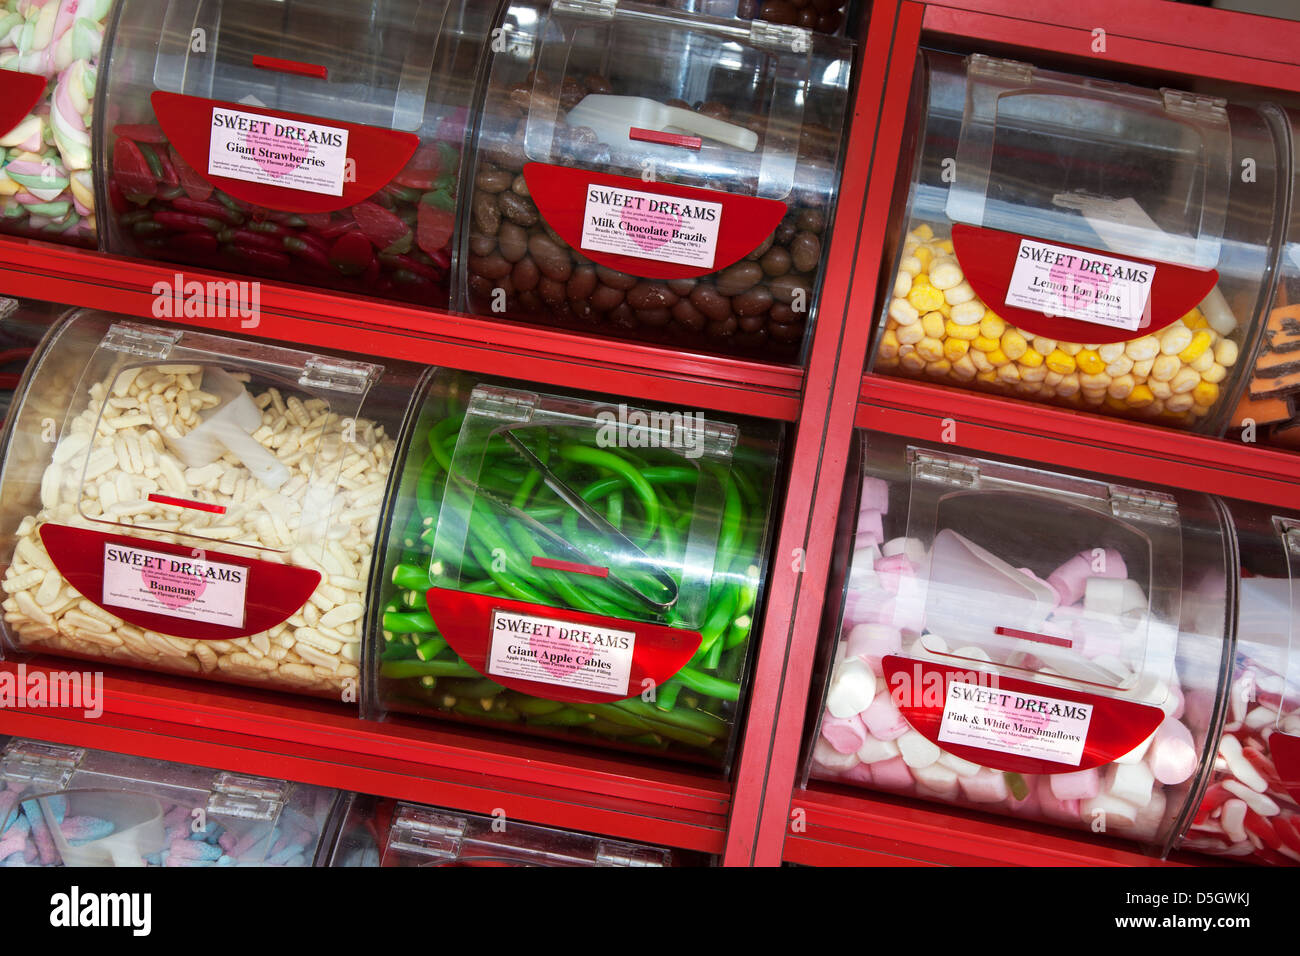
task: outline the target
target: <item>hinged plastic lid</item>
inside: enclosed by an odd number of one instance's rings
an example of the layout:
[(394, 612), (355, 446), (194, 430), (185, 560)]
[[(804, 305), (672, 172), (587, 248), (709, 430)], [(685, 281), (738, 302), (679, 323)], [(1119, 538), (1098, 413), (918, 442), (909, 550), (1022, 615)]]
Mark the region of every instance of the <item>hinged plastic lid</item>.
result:
[[(452, 457), (435, 536), (431, 583), (456, 589), (465, 563), (487, 568), (495, 560), (525, 566), (529, 577), (539, 573), (604, 581), (623, 618), (693, 629), (703, 623), (725, 505), (724, 484), (739, 433), (733, 425), (706, 421), (700, 413), (656, 412), (490, 386), (474, 388)], [(642, 480), (628, 486), (621, 506), (638, 517), (622, 521), (622, 532), (608, 521), (608, 497), (619, 485), (601, 481), (604, 474), (629, 475), (643, 462), (660, 469), (677, 469), (668, 478), (692, 500), (680, 527), (666, 528), (652, 487)], [(511, 503), (515, 489), (500, 468), (512, 468), (529, 486), (548, 489), (547, 506), (521, 511)], [(657, 549), (647, 545), (658, 533), (658, 541), (675, 540), (677, 548)], [(495, 527), (505, 530), (505, 539), (485, 530)]]
[(310, 4), (288, 0), (170, 0), (162, 20), (153, 72), (154, 87), (162, 91), (403, 131), (418, 131), (424, 125), (435, 49), (449, 4), (416, 0), (389, 0), (360, 4), (350, 0), (330, 0)]
[(907, 534), (927, 550), (927, 560), (899, 581), (898, 602), (921, 609), (922, 646), (934, 659), (967, 668), (1160, 706), (1172, 685), (1181, 597), (1181, 536), (1177, 503), (1168, 496), (1020, 466), (914, 448), (909, 450), (911, 481)]
[(417, 805), (402, 803), (395, 808), (385, 855), (396, 852), (427, 858), (427, 865), (466, 864), (537, 866), (667, 866), (672, 858), (669, 851), (518, 823), (497, 817), (455, 814)]
[(85, 749), (22, 739), (13, 739), (5, 748), (0, 757), (0, 776), (7, 781), (21, 783), (35, 791), (49, 792), (62, 790), (66, 788), (73, 774), (80, 765), (86, 754)]
[(1224, 235), (1232, 168), (1231, 133), (1224, 99), (1166, 89), (1158, 92), (1112, 82), (1037, 69), (1027, 64), (974, 54), (966, 60), (966, 101), (947, 200), (947, 216), (954, 222), (1205, 270), (1217, 267)]
[[(108, 368), (111, 378), (91, 439), (84, 433), (65, 435), (55, 452), (54, 461), (79, 461), (90, 445), (78, 480), (80, 515), (95, 524), (184, 535), (220, 546), (241, 545), (261, 551), (290, 552), (299, 547), (316, 554), (327, 544), (341, 478), (342, 454), (322, 455), (321, 448), (342, 449), (367, 391), (383, 371), (379, 366), (194, 332), (115, 323), (99, 343), (106, 358), (89, 363), (86, 386), (101, 380), (92, 369)], [(157, 465), (157, 479), (118, 470), (121, 456), (141, 456)], [(285, 455), (314, 454), (309, 479), (291, 479)], [(275, 530), (282, 547), (271, 548), (247, 534), (260, 523)], [(314, 452), (296, 452), (291, 448), (323, 432), (325, 437)], [(117, 433), (128, 426), (146, 431), (122, 440)], [(275, 413), (276, 425), (264, 424), (264, 409)]]
[[(783, 200), (795, 185), (805, 101), (812, 84), (822, 79), (810, 76), (813, 44), (835, 43), (801, 28), (760, 23), (742, 24), (612, 0), (556, 0), (536, 28), (519, 21), (511, 43), (535, 46), (536, 79), (529, 103), (523, 148), (530, 161), (600, 170), (609, 165), (609, 153), (620, 154), (631, 161), (618, 164), (653, 174), (647, 183), (680, 181), (697, 184), (739, 179), (753, 185), (745, 191), (756, 197)], [(561, 136), (560, 100), (549, 91), (549, 83), (583, 82), (589, 74), (605, 71), (611, 58), (650, 55), (679, 64), (686, 75), (676, 77), (674, 89), (657, 89), (652, 78), (641, 89), (589, 95), (566, 111), (568, 127), (592, 129), (595, 138)], [(694, 102), (720, 98), (733, 107), (733, 118), (727, 122), (667, 104), (678, 97)]]

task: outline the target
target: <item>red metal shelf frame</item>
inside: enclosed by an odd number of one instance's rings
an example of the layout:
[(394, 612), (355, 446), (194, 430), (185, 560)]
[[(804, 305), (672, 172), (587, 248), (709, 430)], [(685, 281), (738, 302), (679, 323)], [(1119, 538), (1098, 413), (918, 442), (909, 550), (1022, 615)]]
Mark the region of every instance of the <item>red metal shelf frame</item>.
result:
[[(895, 148), (876, 150), (869, 174), (869, 191), (852, 260), (840, 248), (831, 268), (851, 274), (850, 291), (844, 315), (845, 339), (832, 382), (853, 374), (859, 400), (852, 424), (832, 402), (816, 458), (843, 457), (854, 425), (1068, 467), (1081, 467), (1142, 481), (1194, 487), (1226, 495), (1300, 508), (1300, 456), (941, 387), (869, 375), (859, 376), (867, 353), (856, 348), (875, 321), (877, 286), (889, 223), (889, 201), (896, 182), (902, 123), (911, 90), (912, 69), (921, 43), (952, 41), (1021, 51), (1026, 58), (1057, 57), (1102, 61), (1098, 69), (1134, 68), (1291, 90), (1300, 82), (1300, 25), (1155, 0), (1081, 0), (1077, 3), (1030, 4), (1013, 0), (904, 0), (891, 21), (873, 15), (872, 31), (889, 30), (892, 40), (878, 117)], [(894, 803), (879, 797), (804, 792), (795, 786), (808, 701), (818, 690), (809, 684), (828, 581), (828, 563), (810, 558), (788, 620), (790, 636), (775, 705), (780, 708), (758, 797), (750, 779), (738, 779), (727, 861), (776, 866), (778, 861), (875, 865), (917, 863), (1152, 865), (1160, 861), (1053, 830), (1027, 844), (1020, 829), (985, 818)], [(810, 489), (813, 500), (805, 541), (832, 541), (845, 471), (843, 467), (818, 471)], [(757, 821), (738, 830), (736, 817), (750, 799), (758, 802)], [(760, 650), (760, 681), (765, 655), (775, 654), (770, 629)], [(811, 366), (803, 422), (809, 415), (812, 384), (820, 380)], [(1093, 53), (1097, 29), (1106, 31), (1106, 52)], [(752, 830), (757, 838), (743, 845), (747, 860), (730, 853)], [(753, 698), (768, 703), (772, 691), (756, 682)], [(795, 448), (796, 469), (808, 453)]]
[[(1090, 470), (1300, 507), (1300, 456), (895, 379), (863, 376), (915, 57), (922, 41), (979, 44), (1142, 69), (1300, 92), (1300, 25), (1154, 0), (1074, 0), (1030, 5), (1022, 0), (876, 0), (864, 21), (847, 157), (822, 299), (806, 370), (687, 353), (264, 283), (259, 327), (241, 330), (238, 319), (179, 319), (208, 329), (649, 399), (795, 422), (793, 455), (737, 767), (729, 783), (701, 770), (671, 769), (521, 738), (512, 740), (444, 725), (362, 721), (332, 704), (132, 672), (109, 670), (102, 718), (34, 709), (0, 709), (0, 732), (294, 779), (526, 820), (719, 854), (727, 865), (830, 864), (873, 865), (1032, 864), (1151, 865), (1158, 862), (1125, 848), (1042, 828), (1026, 831), (1005, 820), (820, 788), (798, 789), (798, 764), (831, 559), (830, 550), (854, 427), (934, 440), (950, 421), (963, 447), (1074, 467), (1083, 453)], [(0, 292), (154, 318), (155, 284), (172, 284), (176, 269), (20, 240), (0, 239)], [(1106, 31), (1106, 53), (1092, 52), (1095, 29)]]

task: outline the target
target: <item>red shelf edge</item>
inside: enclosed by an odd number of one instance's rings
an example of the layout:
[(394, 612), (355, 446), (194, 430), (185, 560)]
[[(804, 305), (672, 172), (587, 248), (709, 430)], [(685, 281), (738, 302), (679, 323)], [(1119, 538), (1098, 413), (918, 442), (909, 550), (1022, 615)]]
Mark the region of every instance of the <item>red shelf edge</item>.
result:
[[(6, 294), (204, 328), (214, 331), (418, 362), (647, 399), (663, 398), (665, 379), (673, 384), (673, 400), (710, 409), (790, 421), (796, 419), (804, 374), (800, 367), (688, 352), (641, 343), (583, 337), (579, 334), (420, 308), (382, 300), (343, 295), (138, 260), (9, 237), (0, 237), (0, 288)], [(171, 287), (179, 273), (188, 281), (260, 281), (260, 309), (256, 325), (245, 328), (239, 315), (167, 317), (154, 314), (156, 283)]]
[(791, 815), (800, 810), (805, 832), (790, 834), (786, 858), (795, 862), (811, 859), (821, 861), (821, 865), (858, 865), (870, 857), (897, 857), (902, 865), (908, 865), (1091, 866), (1159, 867), (1184, 865), (1142, 853), (1136, 845), (1131, 849), (1042, 826), (1023, 827), (1010, 820), (986, 819), (975, 813), (953, 813), (925, 804), (903, 805), (869, 795), (851, 796), (814, 789), (796, 790), (791, 801)]
[(1064, 467), (1081, 468), (1145, 483), (1158, 483), (1273, 504), (1300, 506), (1300, 454), (1181, 432), (1176, 430), (944, 386), (870, 374), (863, 377), (857, 421), (859, 427)]

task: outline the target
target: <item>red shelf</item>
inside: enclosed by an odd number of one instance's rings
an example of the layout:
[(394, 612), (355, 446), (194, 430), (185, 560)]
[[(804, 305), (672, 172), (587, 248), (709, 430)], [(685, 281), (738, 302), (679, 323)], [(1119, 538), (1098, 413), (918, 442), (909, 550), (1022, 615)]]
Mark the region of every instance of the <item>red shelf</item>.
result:
[(790, 807), (791, 831), (785, 842), (785, 861), (815, 865), (1073, 866), (1109, 866), (1148, 867), (1187, 865), (1183, 862), (1162, 861), (1118, 840), (1092, 838), (1033, 824), (1017, 824), (986, 815), (939, 809), (932, 805), (899, 801), (880, 795), (850, 795), (815, 786), (794, 792)]
[[(675, 401), (708, 409), (786, 420), (796, 419), (804, 376), (801, 368), (670, 350), (640, 343), (593, 339), (566, 332), (416, 308), (394, 303), (262, 281), (260, 285), (260, 315), (257, 325), (245, 329), (239, 316), (182, 317), (177, 323), (223, 332), (490, 374), (518, 377), (554, 386), (612, 393), (640, 399), (662, 399), (668, 386)], [(173, 288), (178, 267), (0, 236), (0, 287), (6, 294), (111, 311), (155, 321), (156, 285)], [(184, 282), (228, 281), (240, 277), (185, 268)]]
[[(543, 742), (509, 738), (442, 725), (363, 721), (352, 715), (352, 708), (320, 701), (120, 670), (105, 671), (103, 714), (95, 719), (78, 712), (21, 707), (0, 711), (0, 733), (277, 777), (434, 804), (486, 814), (503, 809), (508, 817), (536, 823), (596, 832), (714, 854), (721, 852), (730, 797), (728, 785), (707, 771), (675, 770), (615, 758), (593, 757)], [(88, 669), (88, 665), (51, 659), (24, 663), (28, 673)], [(16, 662), (0, 662), (0, 672), (18, 674)]]
[[(513, 377), (562, 388), (576, 388), (797, 423), (736, 772), (728, 783), (707, 772), (581, 752), (558, 745), (429, 723), (361, 721), (346, 706), (128, 671), (107, 672), (105, 711), (101, 718), (29, 708), (0, 710), (0, 732), (352, 789), (592, 832), (717, 854), (729, 865), (1013, 865), (1153, 866), (1160, 862), (1123, 845), (991, 817), (820, 787), (798, 789), (797, 770), (831, 559), (830, 552), (854, 427), (867, 427), (911, 438), (943, 441), (946, 419), (956, 425), (955, 444), (975, 450), (1300, 508), (1300, 456), (925, 384), (863, 375), (891, 212), (913, 70), (922, 41), (1068, 63), (1103, 74), (1150, 72), (1196, 87), (1196, 77), (1300, 92), (1300, 24), (1153, 0), (932, 0), (875, 0), (864, 22), (845, 169), (808, 370), (625, 343), (263, 282), (259, 325), (243, 330), (238, 318), (185, 318), (178, 321), (222, 332)], [(154, 319), (155, 285), (171, 286), (176, 268), (0, 237), (0, 292)], [(1097, 29), (1105, 30), (1106, 51), (1093, 51)], [(185, 279), (229, 278), (186, 269)], [(800, 828), (791, 833), (791, 810), (800, 810)]]
[(1215, 439), (1157, 427), (954, 388), (870, 374), (863, 379), (857, 426), (911, 438), (950, 443), (977, 451), (1028, 459), (1046, 464), (1098, 472), (1137, 482), (1164, 484), (1283, 506), (1300, 507), (1300, 455), (1226, 439)]

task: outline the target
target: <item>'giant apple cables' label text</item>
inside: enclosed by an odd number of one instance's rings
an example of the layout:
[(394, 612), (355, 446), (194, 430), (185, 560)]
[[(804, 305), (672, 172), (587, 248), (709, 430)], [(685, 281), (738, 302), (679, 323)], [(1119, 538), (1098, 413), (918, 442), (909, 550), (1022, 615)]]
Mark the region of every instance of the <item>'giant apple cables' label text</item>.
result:
[(627, 696), (636, 635), (632, 632), (611, 629), (497, 610), (492, 615), (492, 632), (488, 666), (489, 674), (623, 696)]

